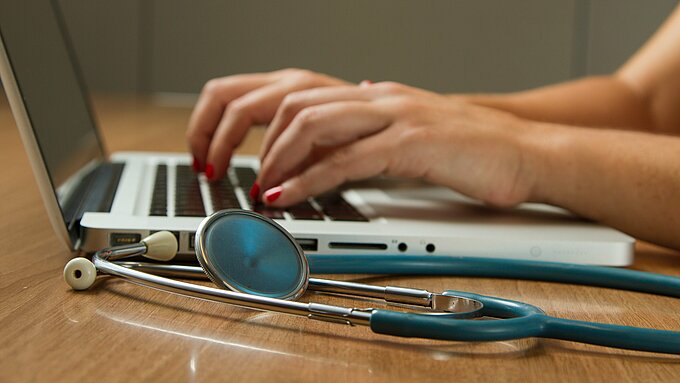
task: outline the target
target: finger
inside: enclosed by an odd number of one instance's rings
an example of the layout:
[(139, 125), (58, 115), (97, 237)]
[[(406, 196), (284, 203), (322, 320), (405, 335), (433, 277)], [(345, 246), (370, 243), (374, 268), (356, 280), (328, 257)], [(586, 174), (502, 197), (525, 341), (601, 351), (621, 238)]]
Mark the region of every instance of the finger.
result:
[(239, 75), (210, 80), (204, 87), (193, 111), (188, 126), (187, 139), (191, 152), (202, 169), (205, 165), (210, 141), (223, 115), (225, 107), (233, 100), (272, 81), (275, 75), (270, 73)]
[(275, 116), (265, 134), (261, 148), (260, 157), (261, 161), (264, 161), (274, 143), (298, 113), (305, 108), (326, 103), (341, 101), (360, 100), (367, 101), (399, 96), (409, 91), (409, 88), (401, 84), (391, 82), (373, 83), (367, 80), (363, 80), (358, 86), (338, 86), (313, 89), (292, 93), (286, 96), (277, 111)]
[(301, 173), (266, 191), (263, 197), (265, 204), (279, 207), (288, 206), (302, 201), (311, 196), (315, 196), (333, 189), (346, 182), (369, 178), (385, 173), (388, 169), (392, 148), (389, 133), (385, 130), (375, 135), (341, 148), (308, 168)]
[(288, 94), (307, 84), (294, 81), (281, 80), (261, 87), (231, 102), (227, 107), (210, 143), (207, 158), (207, 163), (211, 171), (205, 174), (212, 180), (222, 178), (225, 173), (234, 150), (242, 141), (250, 127), (255, 124), (265, 124), (271, 120), (284, 97)]
[(314, 106), (306, 109), (299, 113), (275, 143), (262, 165), (258, 181), (263, 190), (267, 188), (278, 184), (291, 174), (291, 171), (299, 167), (312, 153), (315, 148), (345, 145), (375, 133), (387, 127), (391, 122), (391, 117), (381, 106), (374, 103), (359, 101), (347, 101)]
[(296, 115), (303, 109), (308, 107), (332, 102), (358, 100), (359, 101), (368, 101), (373, 99), (377, 96), (376, 92), (371, 92), (366, 89), (355, 86), (338, 86), (330, 87), (318, 88), (291, 93), (284, 98), (265, 134), (261, 148), (260, 157), (262, 161), (265, 159), (273, 144), (280, 135), (288, 126)]

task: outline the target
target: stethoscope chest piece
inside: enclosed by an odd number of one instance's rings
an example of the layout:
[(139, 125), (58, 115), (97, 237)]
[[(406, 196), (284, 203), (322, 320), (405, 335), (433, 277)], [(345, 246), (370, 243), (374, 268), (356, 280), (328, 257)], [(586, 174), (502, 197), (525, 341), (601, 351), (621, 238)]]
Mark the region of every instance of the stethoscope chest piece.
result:
[(235, 291), (280, 299), (296, 299), (304, 293), (307, 287), (309, 272), (308, 262), (302, 250), (292, 236), (273, 220), (252, 212), (243, 210), (224, 210), (215, 213), (201, 223), (196, 233), (195, 246), (197, 258), (209, 278), (219, 286)]

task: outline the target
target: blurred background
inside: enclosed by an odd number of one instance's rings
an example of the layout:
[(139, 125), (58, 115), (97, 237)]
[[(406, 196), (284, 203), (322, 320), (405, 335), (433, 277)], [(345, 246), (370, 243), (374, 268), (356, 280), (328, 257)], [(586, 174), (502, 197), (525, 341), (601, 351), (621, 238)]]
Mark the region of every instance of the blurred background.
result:
[(678, 2), (667, 0), (428, 0), (333, 0), (274, 0), (59, 0), (89, 88), (96, 92), (127, 92), (192, 96), (209, 78), (242, 72), (265, 71), (288, 67), (308, 68), (351, 80), (394, 80), (441, 92), (500, 92), (518, 90), (591, 74), (609, 73), (617, 68), (652, 34)]

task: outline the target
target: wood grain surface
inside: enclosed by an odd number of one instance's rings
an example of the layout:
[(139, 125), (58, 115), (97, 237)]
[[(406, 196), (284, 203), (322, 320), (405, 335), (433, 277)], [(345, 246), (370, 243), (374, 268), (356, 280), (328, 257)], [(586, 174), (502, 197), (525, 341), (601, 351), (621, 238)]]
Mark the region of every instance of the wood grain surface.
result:
[[(560, 341), (531, 339), (519, 341), (487, 343), (461, 343), (405, 339), (377, 335), (362, 327), (349, 327), (283, 315), (253, 311), (173, 295), (134, 285), (118, 279), (102, 278), (91, 291), (74, 293), (62, 279), (62, 268), (72, 254), (64, 248), (50, 226), (34, 178), (5, 98), (0, 99), (0, 259), (0, 382), (133, 382), (145, 380), (175, 382), (201, 381), (334, 382), (338, 381), (419, 382), (437, 381), (458, 382), (495, 381), (512, 382), (680, 382), (680, 357), (649, 353), (631, 352)], [(575, 319), (680, 330), (680, 300), (635, 293), (551, 283), (477, 278), (342, 276), (340, 278), (422, 288), (434, 291), (453, 289), (500, 296), (538, 305), (550, 314)], [(185, 151), (184, 132), (191, 108), (161, 106), (146, 98), (98, 96), (95, 105), (109, 150)], [(680, 276), (680, 253), (646, 244), (638, 244), (633, 268)], [(263, 131), (256, 129), (249, 136), (240, 153), (256, 153)], [(302, 300), (350, 304), (344, 299), (308, 294)], [(353, 304), (375, 306), (374, 302), (353, 302)]]

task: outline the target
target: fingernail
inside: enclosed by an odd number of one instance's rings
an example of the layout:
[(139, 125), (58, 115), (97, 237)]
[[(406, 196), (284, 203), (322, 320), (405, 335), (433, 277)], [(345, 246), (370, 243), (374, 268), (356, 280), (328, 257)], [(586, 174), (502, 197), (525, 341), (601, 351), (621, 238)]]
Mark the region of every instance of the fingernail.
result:
[(194, 155), (193, 160), (192, 167), (194, 171), (198, 173), (200, 170), (200, 164), (197, 158)]
[(208, 179), (208, 180), (212, 180), (214, 175), (214, 167), (212, 164), (208, 163), (206, 166), (205, 170), (205, 174)]
[(249, 193), (250, 199), (253, 201), (257, 201), (259, 196), (260, 188), (260, 187), (259, 183), (255, 182), (252, 186)]
[(278, 186), (267, 190), (263, 195), (265, 202), (269, 204), (272, 203), (277, 200), (280, 196), (282, 192), (283, 188), (282, 186)]
[(358, 85), (362, 87), (373, 85), (372, 84), (374, 83), (370, 80), (364, 80)]

